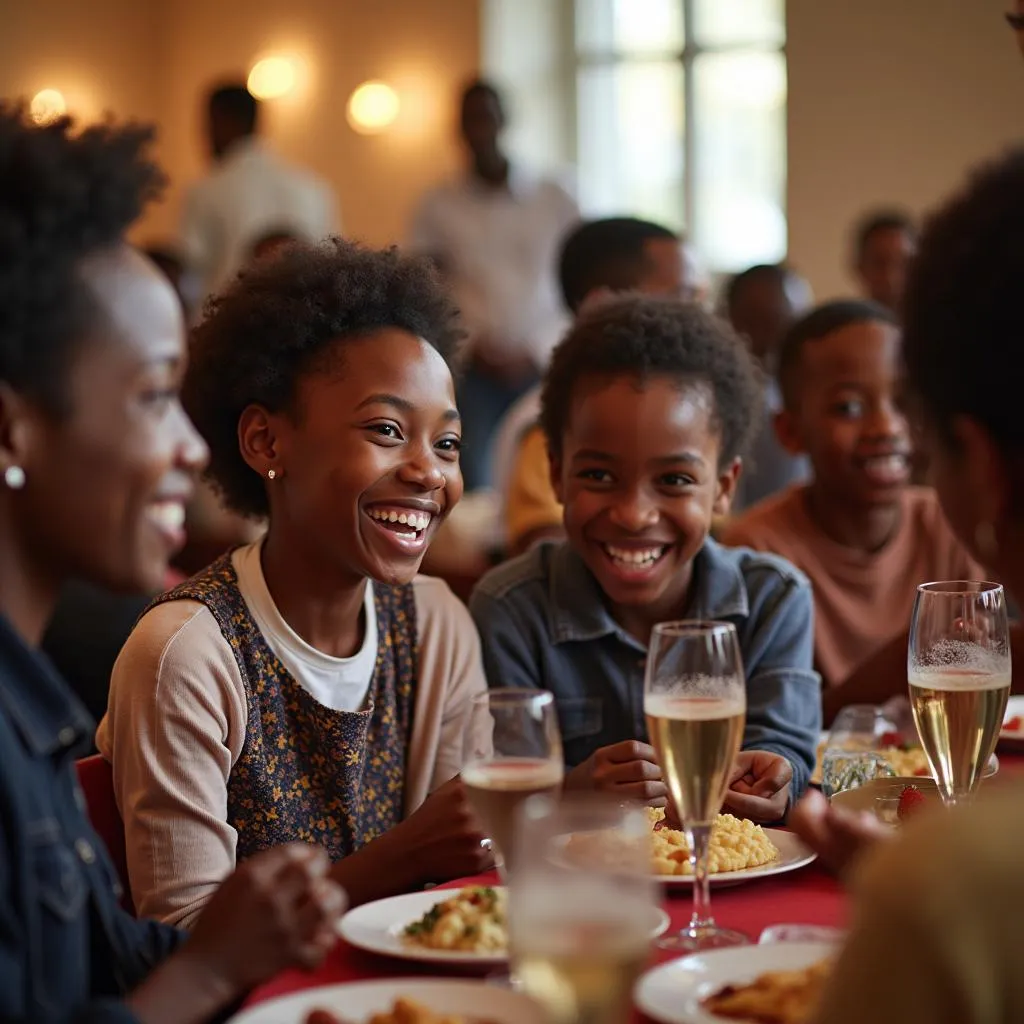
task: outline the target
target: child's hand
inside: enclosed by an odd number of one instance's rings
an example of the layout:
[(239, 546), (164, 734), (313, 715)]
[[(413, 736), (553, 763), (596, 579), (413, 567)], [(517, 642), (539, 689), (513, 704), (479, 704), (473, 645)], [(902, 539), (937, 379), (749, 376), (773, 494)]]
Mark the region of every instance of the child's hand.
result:
[(782, 756), (765, 751), (741, 751), (734, 765), (724, 803), (723, 810), (757, 822), (773, 822), (781, 820), (787, 811), (793, 773), (791, 764)]
[(636, 800), (658, 808), (667, 804), (668, 792), (652, 746), (638, 741), (623, 741), (599, 749), (589, 758), (570, 772), (566, 778), (566, 789), (591, 789), (609, 792), (618, 798)]
[(862, 854), (891, 839), (895, 831), (881, 822), (875, 815), (867, 812), (853, 813), (830, 805), (821, 793), (810, 790), (795, 807), (787, 822), (794, 832), (808, 844), (835, 873), (845, 875)]

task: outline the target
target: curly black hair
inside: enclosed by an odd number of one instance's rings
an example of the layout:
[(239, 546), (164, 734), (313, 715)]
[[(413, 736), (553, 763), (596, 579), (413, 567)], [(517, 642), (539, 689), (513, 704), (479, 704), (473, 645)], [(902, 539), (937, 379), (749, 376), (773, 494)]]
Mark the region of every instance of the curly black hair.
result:
[(589, 294), (600, 287), (619, 292), (636, 288), (649, 266), (644, 247), (649, 240), (679, 240), (679, 235), (658, 224), (634, 218), (620, 217), (586, 222), (573, 229), (563, 240), (558, 263), (558, 275), (564, 301), (569, 310), (575, 313)]
[(806, 345), (851, 325), (876, 321), (898, 327), (898, 320), (888, 308), (871, 300), (851, 299), (841, 299), (824, 303), (816, 307), (791, 326), (780, 344), (777, 368), (777, 375), (786, 409), (794, 409), (799, 401), (799, 381), (801, 361)]
[(967, 414), (988, 429), (996, 442), (1015, 455), (1024, 443), (1024, 419), (1020, 412), (1019, 366), (1021, 341), (1024, 336), (1024, 147), (976, 170), (964, 188), (927, 220), (917, 255), (911, 266), (903, 302), (903, 358), (909, 392), (919, 399), (925, 413), (949, 439), (953, 417)]
[(162, 173), (145, 154), (154, 134), (150, 126), (101, 124), (75, 132), (72, 118), (64, 117), (41, 126), (27, 118), (23, 104), (0, 104), (0, 379), (33, 399), (54, 416), (68, 413), (66, 373), (75, 343), (87, 335), (99, 314), (78, 271), (81, 261), (92, 253), (118, 243), (149, 200), (157, 196), (165, 183)]
[(426, 340), (454, 367), (462, 334), (456, 310), (429, 260), (400, 253), (396, 248), (373, 250), (337, 237), (315, 244), (295, 242), (274, 258), (246, 270), (225, 292), (207, 303), (204, 320), (194, 331), (190, 364), (183, 389), (184, 404), (211, 450), (207, 474), (230, 508), (245, 516), (263, 517), (269, 509), (262, 479), (243, 461), (236, 432), (242, 411), (255, 403), (273, 412), (290, 408), (300, 379), (333, 357), (336, 345), (383, 328), (399, 328)]
[(763, 398), (763, 377), (746, 345), (725, 321), (692, 304), (673, 299), (647, 296), (624, 296), (606, 300), (582, 315), (554, 351), (543, 385), (541, 400), (541, 423), (551, 452), (560, 453), (573, 390), (583, 378), (625, 376), (644, 381), (662, 377), (710, 387), (713, 398), (713, 421), (721, 436), (720, 464), (724, 466), (747, 450), (759, 421)]

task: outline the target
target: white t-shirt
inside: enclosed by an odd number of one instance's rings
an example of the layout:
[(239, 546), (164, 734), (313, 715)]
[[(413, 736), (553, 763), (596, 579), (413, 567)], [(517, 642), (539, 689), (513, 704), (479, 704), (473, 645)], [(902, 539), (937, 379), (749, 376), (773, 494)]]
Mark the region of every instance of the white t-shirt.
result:
[(342, 658), (328, 656), (307, 643), (285, 621), (273, 601), (266, 584), (260, 561), (262, 540), (238, 549), (232, 554), (232, 563), (238, 577), (239, 591), (269, 647), (300, 686), (320, 704), (332, 710), (355, 712), (362, 709), (375, 668), (378, 645), (378, 629), (372, 585), (367, 581), (364, 602), (365, 629), (361, 648), (352, 657)]
[(539, 370), (547, 365), (549, 354), (570, 322), (557, 285), (556, 263), (563, 237), (580, 219), (579, 207), (567, 188), (556, 179), (535, 176), (513, 166), (506, 188), (495, 188), (466, 175), (435, 188), (423, 197), (412, 224), (410, 247), (439, 261), (451, 286), (473, 348), (491, 346), (508, 353), (515, 352), (532, 358)]

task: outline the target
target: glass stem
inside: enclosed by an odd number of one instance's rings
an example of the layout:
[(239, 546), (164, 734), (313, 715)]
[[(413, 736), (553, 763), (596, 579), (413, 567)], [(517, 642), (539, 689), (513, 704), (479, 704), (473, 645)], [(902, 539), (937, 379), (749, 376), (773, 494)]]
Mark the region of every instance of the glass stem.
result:
[(694, 929), (712, 927), (714, 923), (710, 910), (709, 863), (709, 850), (711, 830), (711, 824), (695, 824), (686, 826), (686, 833), (690, 848), (690, 862), (694, 877), (693, 894), (693, 912), (690, 927)]

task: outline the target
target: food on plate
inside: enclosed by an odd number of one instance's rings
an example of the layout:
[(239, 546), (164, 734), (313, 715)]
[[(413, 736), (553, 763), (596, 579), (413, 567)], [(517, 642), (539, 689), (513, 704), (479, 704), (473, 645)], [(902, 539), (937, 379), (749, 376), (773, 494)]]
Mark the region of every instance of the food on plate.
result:
[[(493, 1024), (485, 1018), (471, 1018), (459, 1015), (438, 1013), (418, 1002), (399, 996), (390, 1010), (376, 1013), (369, 1017), (366, 1024)], [(320, 1020), (324, 1022), (340, 1022), (341, 1018), (322, 1011), (315, 1011), (307, 1020), (307, 1024), (319, 1024)]]
[(406, 943), (436, 950), (483, 953), (504, 952), (507, 948), (507, 898), (504, 890), (491, 887), (471, 886), (462, 889), (449, 898), (439, 901), (420, 918), (406, 926), (402, 936)]
[(897, 809), (897, 817), (899, 821), (904, 821), (921, 810), (927, 801), (925, 795), (915, 786), (905, 786), (900, 794)]
[(802, 1024), (810, 1020), (820, 998), (833, 961), (829, 958), (799, 970), (766, 972), (745, 985), (728, 985), (702, 1000), (702, 1006), (710, 1013), (721, 1018), (764, 1024)]
[[(746, 819), (740, 819), (728, 814), (718, 814), (713, 825), (709, 847), (709, 873), (722, 873), (763, 866), (778, 859), (779, 852), (761, 827)], [(663, 823), (664, 810), (648, 809), (654, 823), (654, 870), (657, 875), (675, 876), (692, 874), (689, 846), (684, 832), (666, 827), (657, 827)]]
[[(722, 813), (714, 821), (709, 847), (709, 873), (723, 873), (766, 865), (778, 859), (779, 852), (762, 828), (752, 822)], [(686, 876), (692, 874), (689, 858), (689, 848), (684, 832), (664, 826), (664, 810), (647, 808), (652, 827), (651, 857), (653, 873), (660, 876)], [(624, 851), (622, 838), (597, 832), (573, 835), (566, 846), (567, 856), (581, 864), (599, 865), (614, 869), (616, 860), (625, 852), (631, 861), (636, 847)]]

